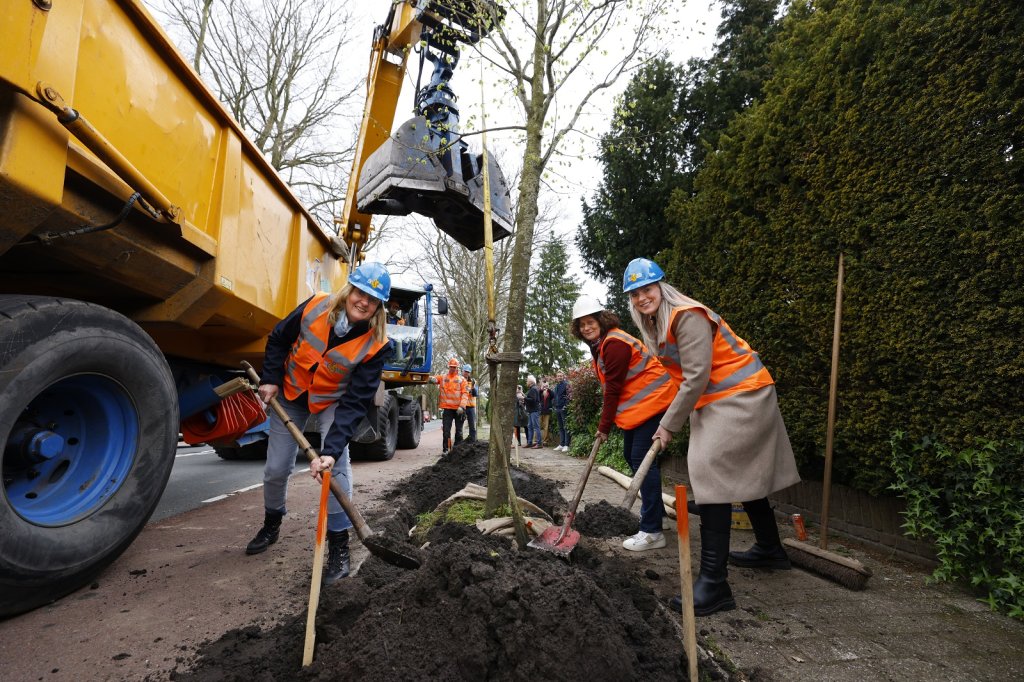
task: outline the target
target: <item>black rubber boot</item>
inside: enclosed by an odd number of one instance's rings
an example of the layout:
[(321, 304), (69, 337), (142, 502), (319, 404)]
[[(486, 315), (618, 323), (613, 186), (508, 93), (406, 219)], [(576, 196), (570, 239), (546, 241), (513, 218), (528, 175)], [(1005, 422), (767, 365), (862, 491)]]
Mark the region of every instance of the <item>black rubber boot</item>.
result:
[(348, 529), (340, 531), (328, 531), (327, 535), (328, 545), (328, 555), (323, 582), (329, 585), (350, 575), (349, 534)]
[(739, 567), (787, 570), (791, 568), (791, 563), (781, 543), (777, 523), (767, 498), (743, 503), (744, 507), (751, 522), (755, 537), (755, 543), (749, 550), (741, 552), (737, 551), (729, 553), (730, 563)]
[[(707, 616), (719, 611), (735, 609), (736, 605), (727, 581), (727, 569), (731, 516), (731, 505), (725, 504), (700, 505), (701, 524), (700, 528), (701, 542), (701, 553), (700, 572), (693, 588), (694, 612), (696, 616)], [(681, 612), (682, 604), (681, 597), (677, 596), (671, 600), (670, 605), (673, 610)]]
[(701, 566), (698, 578), (693, 587), (694, 597), (694, 612), (696, 616), (705, 616), (719, 611), (735, 609), (736, 605), (727, 581), (727, 566), (729, 546), (729, 532), (714, 531), (701, 525)]
[(245, 550), (247, 555), (252, 555), (264, 552), (270, 545), (275, 543), (278, 539), (282, 520), (284, 515), (282, 511), (267, 509), (265, 512), (264, 525), (257, 533), (255, 537), (249, 542)]

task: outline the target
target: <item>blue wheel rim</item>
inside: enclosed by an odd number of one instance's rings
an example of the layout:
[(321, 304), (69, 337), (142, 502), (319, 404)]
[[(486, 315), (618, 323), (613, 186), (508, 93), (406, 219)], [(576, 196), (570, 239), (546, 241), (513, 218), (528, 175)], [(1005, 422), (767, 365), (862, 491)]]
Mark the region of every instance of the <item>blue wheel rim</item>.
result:
[(117, 382), (105, 376), (86, 374), (66, 378), (48, 387), (31, 401), (22, 414), (22, 422), (44, 428), (63, 437), (64, 445), (61, 452), (52, 458), (29, 465), (12, 457), (4, 457), (3, 478), (6, 497), (15, 511), (28, 522), (42, 526), (59, 526), (71, 524), (88, 516), (104, 506), (123, 484), (134, 462), (139, 441), (139, 419), (137, 409), (125, 389)]

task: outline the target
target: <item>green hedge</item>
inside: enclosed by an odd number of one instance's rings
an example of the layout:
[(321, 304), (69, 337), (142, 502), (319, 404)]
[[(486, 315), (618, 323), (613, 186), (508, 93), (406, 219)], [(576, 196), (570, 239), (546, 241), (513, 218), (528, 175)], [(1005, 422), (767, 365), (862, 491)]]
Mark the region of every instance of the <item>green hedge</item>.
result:
[(913, 443), (900, 431), (892, 440), (892, 469), (896, 478), (891, 487), (907, 500), (904, 527), (908, 535), (934, 541), (940, 564), (932, 576), (936, 581), (963, 580), (985, 595), (982, 601), (1014, 618), (1024, 620), (1024, 512), (1021, 495), (1024, 485), (1024, 442), (980, 441), (957, 451), (928, 437)]
[(760, 353), (777, 382), (782, 410), (803, 472), (815, 475), (824, 447), (837, 256), (843, 250), (847, 261), (835, 460), (837, 479), (878, 494), (891, 483), (889, 435), (901, 429), (914, 438), (940, 432), (955, 449), (977, 437), (1024, 439), (1024, 351), (1021, 341), (1024, 318), (1024, 54), (1024, 2), (984, 0), (862, 3), (858, 0), (803, 1), (792, 4), (777, 40), (762, 99), (734, 120), (697, 179), (695, 195), (677, 192), (667, 213), (676, 235), (673, 248), (659, 255), (672, 283), (717, 311)]

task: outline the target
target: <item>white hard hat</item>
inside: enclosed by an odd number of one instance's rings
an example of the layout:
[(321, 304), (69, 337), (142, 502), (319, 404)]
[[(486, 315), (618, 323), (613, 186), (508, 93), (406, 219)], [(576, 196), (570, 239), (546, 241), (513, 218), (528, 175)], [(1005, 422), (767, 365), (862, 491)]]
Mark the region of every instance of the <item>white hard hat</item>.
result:
[(581, 295), (574, 304), (572, 310), (572, 319), (575, 320), (586, 316), (595, 314), (605, 309), (603, 305), (595, 297), (588, 295)]

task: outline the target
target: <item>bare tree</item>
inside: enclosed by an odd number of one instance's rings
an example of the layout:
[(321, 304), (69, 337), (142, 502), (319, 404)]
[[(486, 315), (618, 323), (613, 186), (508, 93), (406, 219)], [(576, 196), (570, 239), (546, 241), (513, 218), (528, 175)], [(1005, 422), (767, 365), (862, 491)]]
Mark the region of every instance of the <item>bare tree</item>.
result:
[[(503, 0), (504, 20), (490, 16), (494, 29), (481, 47), (481, 54), (498, 72), (506, 87), (494, 89), (512, 96), (519, 103), (523, 143), (514, 250), (511, 264), (509, 298), (504, 327), (503, 352), (522, 352), (526, 294), (538, 212), (538, 204), (544, 171), (577, 125), (594, 97), (612, 86), (621, 76), (639, 65), (647, 40), (655, 33), (657, 17), (665, 11), (665, 3), (652, 0)], [(507, 460), (512, 416), (510, 410), (493, 410), (487, 508), (490, 513), (509, 498), (504, 470)], [(499, 405), (513, 405), (517, 367), (503, 362), (493, 394)], [(495, 11), (492, 5), (484, 11)]]
[(166, 14), (172, 25), (185, 35), (185, 51), (194, 53), (193, 64), (267, 159), (291, 186), (324, 227), (333, 231), (332, 216), (343, 199), (354, 146), (354, 124), (361, 110), (356, 96), (361, 82), (342, 71), (342, 55), (350, 52), (348, 31), (351, 20), (349, 12), (333, 3), (308, 3), (301, 0), (165, 0)]

